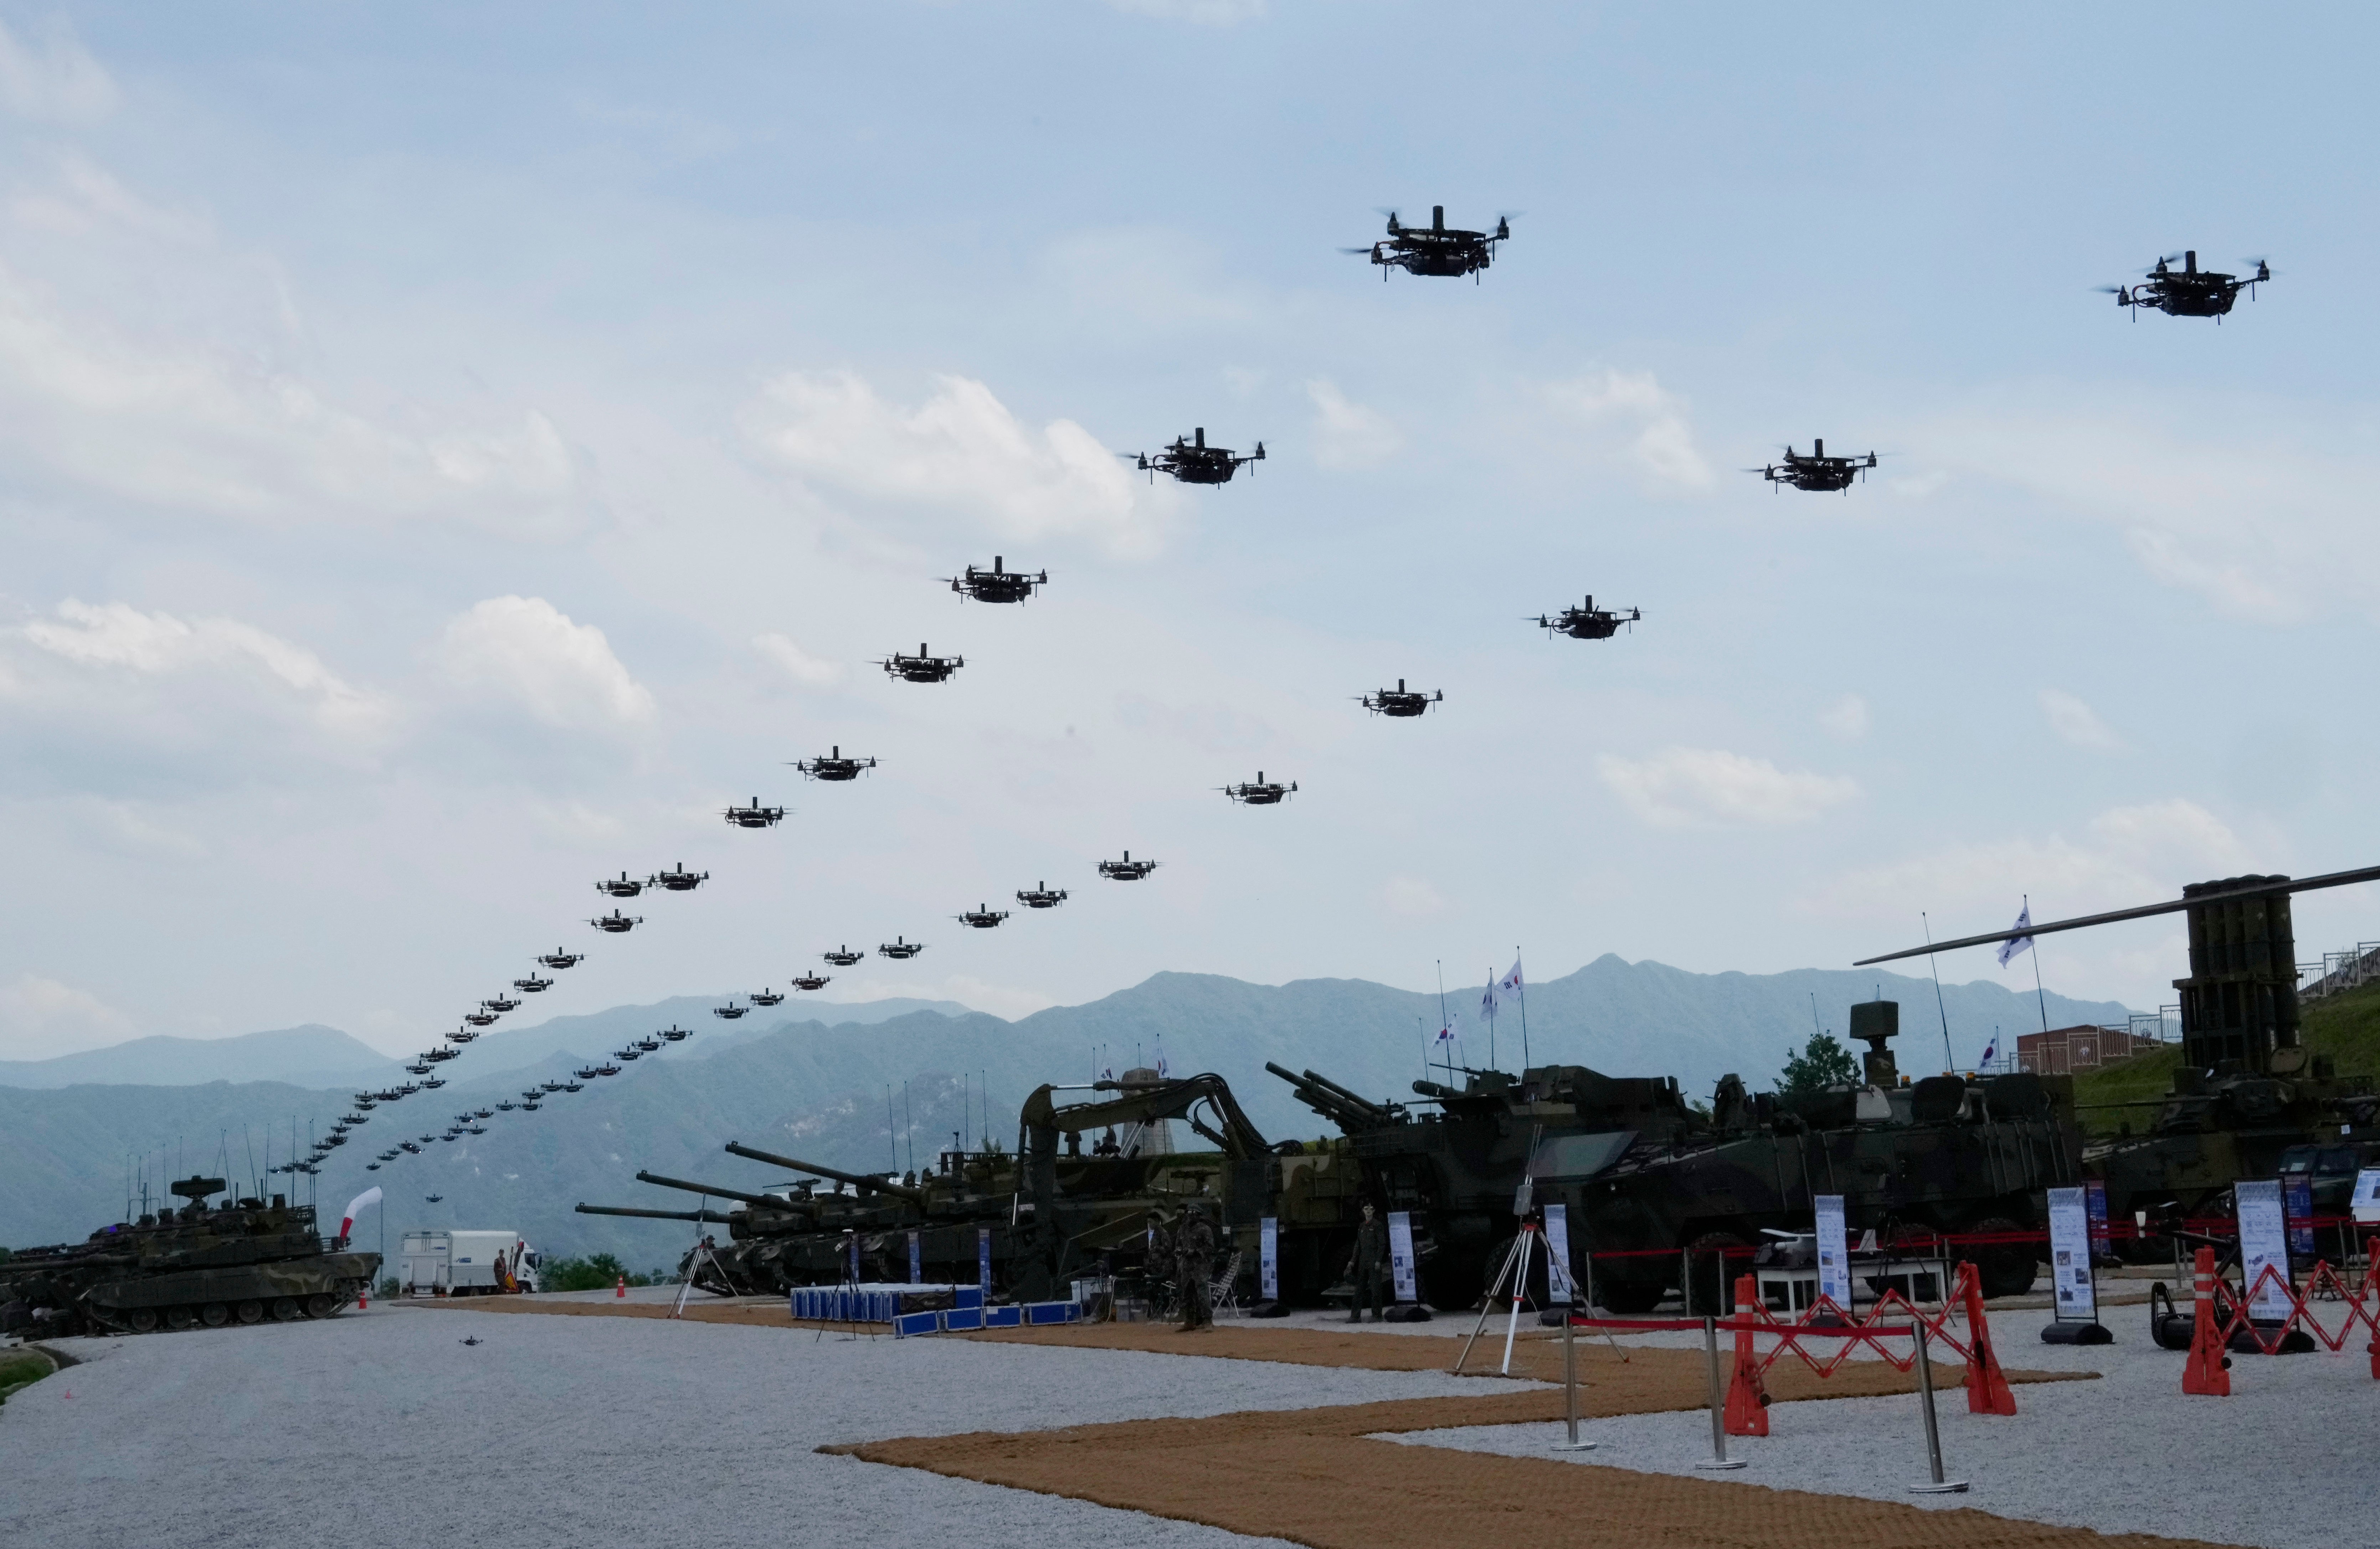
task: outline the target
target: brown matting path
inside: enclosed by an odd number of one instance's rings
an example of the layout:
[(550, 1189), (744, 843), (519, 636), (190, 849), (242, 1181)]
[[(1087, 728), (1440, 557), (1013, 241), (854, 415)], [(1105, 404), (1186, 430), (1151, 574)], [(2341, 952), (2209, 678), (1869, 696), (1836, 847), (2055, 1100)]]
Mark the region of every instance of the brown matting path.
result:
[[(1599, 1549), (1642, 1549), (1645, 1544), (1748, 1549), (2177, 1549), (2182, 1541), (2095, 1532), (1997, 1517), (1971, 1509), (1924, 1510), (1905, 1505), (1372, 1440), (1376, 1434), (1439, 1428), (1560, 1420), (1564, 1398), (1559, 1390), (1505, 1390), (1479, 1395), (1186, 1420), (1156, 1420), (1035, 1432), (894, 1439), (823, 1449), (871, 1461), (1101, 1504), (1326, 1549), (1510, 1549), (1513, 1543), (1553, 1543)], [(1582, 1349), (1581, 1413), (1594, 1417), (1701, 1407), (1706, 1390), (1699, 1351), (1633, 1350), (1627, 1360)], [(1822, 1385), (1805, 1371), (1779, 1370), (1770, 1386), (1779, 1398), (1871, 1396), (1906, 1389), (1909, 1380), (1880, 1362), (1861, 1362)], [(1364, 1346), (1431, 1343), (1412, 1337), (1355, 1340)], [(2057, 1380), (2048, 1374), (2009, 1374), (2013, 1380)]]

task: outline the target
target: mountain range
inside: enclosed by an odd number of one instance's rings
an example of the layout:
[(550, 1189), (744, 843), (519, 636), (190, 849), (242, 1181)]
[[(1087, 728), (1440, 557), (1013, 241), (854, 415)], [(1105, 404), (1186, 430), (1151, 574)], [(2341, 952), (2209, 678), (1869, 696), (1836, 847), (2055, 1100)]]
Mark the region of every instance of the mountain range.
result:
[[(1052, 1008), (1012, 1022), (941, 1002), (803, 1008), (836, 1018), (721, 1025), (707, 1014), (715, 1000), (686, 997), (487, 1035), (441, 1071), (449, 1084), (375, 1109), (316, 1180), (326, 1216), (372, 1181), (387, 1187), (385, 1238), (429, 1226), (516, 1227), (550, 1253), (613, 1252), (638, 1268), (674, 1259), (689, 1228), (573, 1214), (577, 1201), (688, 1209), (695, 1199), (633, 1180), (638, 1168), (747, 1190), (783, 1181), (782, 1173), (722, 1155), (727, 1140), (853, 1170), (926, 1166), (953, 1137), (1014, 1145), (1016, 1107), (1033, 1087), (1162, 1059), (1172, 1074), (1211, 1070), (1227, 1077), (1253, 1121), (1272, 1138), (1318, 1135), (1324, 1127), (1264, 1065), (1317, 1070), (1369, 1095), (1408, 1099), (1440, 1011), (1438, 998), (1357, 980), (1305, 980), (1271, 987), (1213, 975), (1166, 973), (1088, 1005)], [(257, 1072), (337, 1069), (369, 1049), (330, 1028), (303, 1028), (230, 1040), (215, 1064), (183, 1062), (192, 1040), (152, 1039), (15, 1069), (144, 1071), (142, 1084), (119, 1076), (0, 1087), (0, 1243), (69, 1240), (120, 1216), (144, 1169), (153, 1199), (166, 1178), (201, 1169), (250, 1178), (346, 1113), (354, 1091), (396, 1079), (392, 1071), (320, 1090), (238, 1071), (240, 1057)], [(1608, 956), (1527, 990), (1527, 1058), (1627, 1074), (1673, 1074), (1697, 1097), (1729, 1071), (1763, 1088), (1817, 1023), (1840, 1030), (1849, 1002), (1879, 995), (1903, 1002), (1902, 1066), (1930, 1071), (1947, 1029), (1956, 1062), (1972, 1065), (1997, 1029), (2008, 1042), (2042, 1017), (2033, 999), (1987, 982), (1942, 986), (1939, 1017), (1922, 1016), (1931, 981), (1836, 971), (1703, 974)], [(483, 1135), (436, 1141), (458, 1111), (476, 1111), (603, 1056), (625, 1039), (674, 1021), (698, 1035), (529, 1112), (497, 1112)], [(2122, 1005), (2046, 998), (2052, 1025), (2124, 1021)], [(1506, 1070), (1520, 1067), (1521, 1019), (1507, 1015), (1496, 1027), (1493, 1059)], [(1475, 1035), (1428, 1059), (1486, 1067), (1488, 1041)], [(423, 1152), (368, 1172), (363, 1164), (407, 1138)], [(367, 1216), (361, 1244), (372, 1247), (382, 1228)], [(196, 1073), (177, 1084), (153, 1073), (165, 1068)]]

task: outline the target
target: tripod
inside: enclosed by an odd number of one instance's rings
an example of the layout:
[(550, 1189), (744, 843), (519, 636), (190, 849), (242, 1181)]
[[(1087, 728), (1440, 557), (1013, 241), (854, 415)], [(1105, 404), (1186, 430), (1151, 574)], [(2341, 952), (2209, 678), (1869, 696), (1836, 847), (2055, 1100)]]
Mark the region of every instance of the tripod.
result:
[(681, 1317), (698, 1275), (706, 1265), (732, 1290), (734, 1283), (717, 1258), (709, 1237), (699, 1239), (688, 1255), (683, 1278), (670, 1313), (671, 1318)]
[[(858, 1244), (856, 1231), (846, 1232), (839, 1255), (838, 1291), (844, 1293), (845, 1316), (841, 1321), (844, 1325), (843, 1338), (846, 1340), (859, 1338), (861, 1331), (857, 1315), (858, 1295)], [(826, 1327), (822, 1323), (813, 1342), (822, 1341)], [(867, 1332), (873, 1337), (873, 1329)]]
[(1539, 1233), (1536, 1221), (1524, 1221), (1491, 1286), (1482, 1299), (1479, 1317), (1452, 1371), (1460, 1375), (1475, 1344), (1482, 1332), (1509, 1278), (1512, 1287), (1511, 1308), (1500, 1374), (1509, 1375), (1510, 1362), (1522, 1304), (1527, 1298), (1527, 1275)]

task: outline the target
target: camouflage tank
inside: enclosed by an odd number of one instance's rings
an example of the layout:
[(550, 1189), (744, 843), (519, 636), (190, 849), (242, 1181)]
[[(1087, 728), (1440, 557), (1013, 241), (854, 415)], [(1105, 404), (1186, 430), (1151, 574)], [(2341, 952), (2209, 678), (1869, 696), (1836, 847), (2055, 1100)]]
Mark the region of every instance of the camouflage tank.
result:
[[(2045, 1190), (2081, 1182), (2081, 1148), (2069, 1078), (2014, 1073), (1975, 1081), (1947, 1074), (1911, 1082), (1900, 1075), (1887, 1043), (1897, 1034), (1898, 1004), (1879, 999), (1852, 1007), (1851, 1035), (1868, 1044), (1862, 1084), (1842, 1083), (1796, 1095), (1747, 1095), (1733, 1075), (1722, 1080), (1707, 1132), (1684, 1138), (1633, 1137), (1617, 1152), (1583, 1151), (1574, 1161), (1548, 1146), (1532, 1168), (1537, 1201), (1568, 1204), (1572, 1250), (1584, 1277), (1586, 1253), (1615, 1254), (1594, 1263), (1596, 1300), (1618, 1313), (1648, 1312), (1681, 1283), (1681, 1249), (1695, 1253), (1694, 1305), (1718, 1306), (1718, 1274), (1701, 1254), (1758, 1245), (1767, 1230), (1808, 1232), (1819, 1193), (1843, 1197), (1847, 1228), (1854, 1238), (1872, 1228), (1883, 1243), (1932, 1233), (2019, 1234), (2034, 1231), (2046, 1217)], [(2035, 1250), (2030, 1242), (1980, 1243), (1969, 1251), (1987, 1296), (2022, 1295), (2036, 1277)]]
[[(1673, 1078), (1613, 1077), (1583, 1066), (1534, 1066), (1516, 1077), (1500, 1071), (1465, 1071), (1463, 1087), (1417, 1081), (1413, 1089), (1439, 1111), (1415, 1115), (1405, 1103), (1371, 1101), (1312, 1071), (1295, 1073), (1269, 1062), (1266, 1069), (1291, 1084), (1300, 1101), (1342, 1129), (1345, 1155), (1360, 1170), (1360, 1178), (1330, 1179), (1331, 1193), (1354, 1205), (1367, 1196), (1381, 1209), (1411, 1213), (1421, 1296), (1441, 1311), (1473, 1306), (1503, 1259), (1515, 1229), (1514, 1197), (1534, 1155), (1574, 1171), (1593, 1156), (1599, 1168), (1634, 1142), (1665, 1148), (1706, 1135), (1709, 1122), (1685, 1103)], [(1352, 1222), (1344, 1242), (1332, 1242), (1317, 1255), (1282, 1253), (1283, 1300), (1312, 1301), (1339, 1275), (1352, 1240)]]
[(205, 1203), (227, 1188), (222, 1179), (193, 1177), (169, 1186), (187, 1204), (96, 1231), (85, 1242), (18, 1251), (0, 1268), (0, 1334), (135, 1333), (329, 1317), (345, 1309), (369, 1288), (382, 1260), (377, 1253), (346, 1252), (345, 1241), (318, 1237), (312, 1206), (287, 1204), (283, 1196)]

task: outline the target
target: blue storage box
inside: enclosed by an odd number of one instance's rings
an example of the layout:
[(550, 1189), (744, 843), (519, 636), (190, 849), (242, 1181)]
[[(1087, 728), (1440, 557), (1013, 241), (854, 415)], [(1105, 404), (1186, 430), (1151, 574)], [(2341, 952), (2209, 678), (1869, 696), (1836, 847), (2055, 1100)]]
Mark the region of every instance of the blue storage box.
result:
[(978, 1286), (959, 1286), (954, 1288), (954, 1306), (960, 1310), (981, 1309), (984, 1304), (982, 1289)]
[(936, 1333), (941, 1331), (941, 1313), (926, 1312), (903, 1314), (893, 1320), (893, 1333), (897, 1338)]
[(941, 1314), (944, 1329), (951, 1331), (969, 1331), (978, 1329), (983, 1326), (983, 1311), (979, 1308), (962, 1308), (949, 1311)]
[(1080, 1308), (1078, 1303), (1068, 1301), (1030, 1303), (1023, 1308), (1026, 1323), (1037, 1325), (1079, 1322)]
[(986, 1328), (1020, 1327), (1022, 1309), (1014, 1304), (1002, 1307), (984, 1309), (981, 1313), (981, 1325)]

